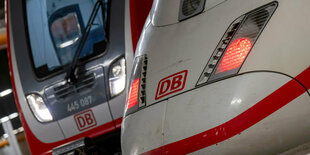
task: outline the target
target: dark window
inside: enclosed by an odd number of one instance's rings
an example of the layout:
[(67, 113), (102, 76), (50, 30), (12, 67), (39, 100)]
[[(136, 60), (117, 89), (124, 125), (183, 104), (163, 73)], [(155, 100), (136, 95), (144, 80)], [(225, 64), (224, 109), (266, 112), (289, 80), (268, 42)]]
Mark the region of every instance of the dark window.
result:
[[(65, 68), (72, 60), (76, 51), (79, 42), (82, 36), (83, 31), (87, 23), (90, 16), (96, 0), (26, 0), (26, 6), (28, 29), (31, 50), (31, 54), (33, 61), (36, 74), (39, 78), (47, 76), (54, 72)], [(107, 15), (106, 8), (104, 13), (100, 10), (97, 15), (79, 58), (84, 60), (100, 54), (105, 50), (94, 50), (94, 47), (106, 40), (105, 27), (104, 23)], [(104, 0), (106, 7), (107, 5), (107, 0)]]

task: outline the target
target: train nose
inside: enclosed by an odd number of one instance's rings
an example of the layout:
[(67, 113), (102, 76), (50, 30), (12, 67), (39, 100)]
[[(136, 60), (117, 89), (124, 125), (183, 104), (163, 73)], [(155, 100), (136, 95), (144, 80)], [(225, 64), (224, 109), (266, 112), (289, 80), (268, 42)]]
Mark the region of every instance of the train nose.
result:
[[(284, 152), (289, 148), (293, 148), (310, 140), (310, 136), (303, 134), (310, 130), (310, 121), (306, 119), (309, 114), (310, 104), (310, 98), (306, 90), (300, 83), (289, 77), (281, 74), (269, 72), (253, 72), (240, 75), (191, 90), (167, 99), (167, 100), (157, 103), (126, 118), (123, 123), (125, 130), (123, 130), (123, 141), (128, 149), (123, 149), (123, 151), (142, 153), (159, 153), (163, 151), (168, 154), (185, 154), (189, 153), (212, 154), (218, 154), (233, 153), (237, 154), (268, 153), (272, 154)], [(131, 136), (134, 133), (144, 135), (148, 133), (149, 136)], [(152, 144), (143, 142), (152, 141), (156, 139)], [(266, 141), (268, 141), (268, 147), (266, 147)], [(138, 117), (141, 115), (145, 116), (142, 118)], [(130, 122), (130, 126), (125, 122)]]
[[(166, 152), (175, 153), (189, 153), (197, 151), (204, 154), (220, 154), (232, 152), (239, 154), (250, 154), (254, 152), (269, 153), (277, 153), (285, 151), (285, 149), (300, 145), (310, 140), (310, 136), (303, 135), (310, 129), (310, 125), (305, 125), (304, 121), (310, 122), (304, 119), (309, 115), (310, 104), (310, 99), (306, 89), (299, 83), (289, 77), (281, 74), (266, 72), (256, 72), (248, 73), (207, 85), (178, 96), (169, 99), (167, 103), (164, 128), (163, 130), (165, 135), (163, 144)], [(266, 148), (265, 141), (268, 141), (268, 148)]]

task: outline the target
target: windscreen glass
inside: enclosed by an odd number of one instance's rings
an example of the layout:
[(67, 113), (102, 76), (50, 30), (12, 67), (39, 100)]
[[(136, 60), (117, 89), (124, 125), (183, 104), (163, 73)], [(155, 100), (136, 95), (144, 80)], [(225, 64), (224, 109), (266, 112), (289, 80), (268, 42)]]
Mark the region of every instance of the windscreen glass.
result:
[[(71, 62), (77, 49), (78, 45), (90, 16), (93, 8), (97, 0), (26, 0), (26, 9), (29, 39), (31, 50), (31, 54), (33, 61), (36, 74), (39, 77), (45, 77), (56, 71), (61, 70)], [(107, 17), (108, 4), (107, 0), (104, 0), (104, 7), (103, 11), (100, 9), (95, 19), (82, 51), (79, 57), (81, 59), (88, 59), (103, 52), (106, 49), (95, 47), (106, 47), (101, 44), (105, 44), (107, 37), (105, 33), (105, 25)]]

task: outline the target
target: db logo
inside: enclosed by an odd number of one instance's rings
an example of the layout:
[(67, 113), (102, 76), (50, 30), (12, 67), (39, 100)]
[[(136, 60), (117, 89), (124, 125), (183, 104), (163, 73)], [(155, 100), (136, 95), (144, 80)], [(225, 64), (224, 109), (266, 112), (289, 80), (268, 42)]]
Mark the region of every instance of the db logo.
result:
[(156, 92), (155, 100), (159, 100), (158, 99), (168, 95), (182, 90), (183, 89), (184, 89), (185, 84), (188, 71), (186, 70), (179, 72), (169, 76), (159, 81), (157, 89), (157, 94)]
[(96, 121), (93, 113), (92, 110), (87, 110), (85, 111), (75, 115), (74, 118), (77, 126), (80, 132), (81, 131), (82, 131), (89, 128), (93, 127), (97, 125), (97, 122)]

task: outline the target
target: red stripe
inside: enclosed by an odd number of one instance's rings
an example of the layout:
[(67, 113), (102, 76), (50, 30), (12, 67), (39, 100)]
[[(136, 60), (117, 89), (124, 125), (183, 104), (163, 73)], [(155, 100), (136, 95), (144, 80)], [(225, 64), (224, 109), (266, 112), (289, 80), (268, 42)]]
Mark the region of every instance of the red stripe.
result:
[(135, 53), (136, 46), (137, 44), (141, 33), (146, 19), (152, 6), (153, 0), (143, 0), (143, 2), (140, 0), (130, 0), (130, 4), (129, 2), (130, 8), (130, 16), (131, 30), (132, 38), (133, 52)]
[(310, 88), (310, 73), (309, 69), (310, 67), (309, 65), (308, 69), (307, 69), (303, 72), (294, 78), (296, 79), (303, 84), (306, 88), (308, 91)]
[(115, 125), (116, 129), (120, 129), (121, 127), (122, 119), (123, 121), (122, 116), (121, 118), (114, 120)]
[[(247, 110), (236, 117), (223, 124), (198, 134), (179, 141), (175, 142), (169, 144), (155, 149), (145, 153), (143, 153), (144, 155), (149, 154), (185, 154), (190, 153), (221, 142), (240, 133), (248, 128), (252, 126), (273, 113), (281, 108), (301, 95), (307, 91), (298, 83), (294, 80), (292, 80), (287, 83), (259, 102)], [(309, 89), (310, 87), (310, 67), (309, 67), (295, 78), (299, 80)]]

